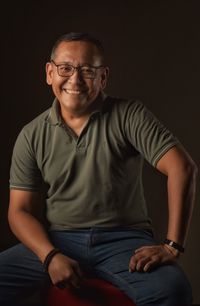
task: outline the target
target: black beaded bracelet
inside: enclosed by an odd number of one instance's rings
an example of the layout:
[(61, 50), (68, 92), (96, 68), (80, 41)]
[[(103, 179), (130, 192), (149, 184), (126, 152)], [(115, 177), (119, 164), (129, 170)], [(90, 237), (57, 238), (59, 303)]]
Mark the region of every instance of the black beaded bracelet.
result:
[(185, 250), (184, 247), (173, 241), (168, 239), (165, 239), (164, 242), (164, 244), (166, 244), (172, 247), (180, 252), (182, 252), (182, 254)]
[(47, 272), (48, 272), (48, 268), (51, 261), (55, 254), (56, 255), (58, 253), (60, 253), (60, 250), (56, 248), (55, 248), (51, 250), (47, 255), (43, 263), (44, 271)]

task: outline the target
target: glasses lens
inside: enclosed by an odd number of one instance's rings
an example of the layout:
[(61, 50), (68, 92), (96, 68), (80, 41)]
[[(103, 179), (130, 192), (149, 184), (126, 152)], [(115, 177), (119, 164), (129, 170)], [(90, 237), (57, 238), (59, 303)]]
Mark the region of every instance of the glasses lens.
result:
[(58, 71), (60, 76), (64, 76), (65, 77), (70, 76), (72, 75), (74, 70), (73, 66), (69, 65), (59, 65), (58, 67)]
[(81, 69), (81, 73), (84, 78), (93, 78), (95, 77), (95, 73), (96, 69), (93, 67), (86, 66), (82, 66)]
[(79, 72), (83, 78), (87, 78), (91, 79), (95, 78), (96, 70), (96, 68), (94, 67), (89, 66), (85, 66), (73, 67), (72, 65), (62, 64), (64, 65), (60, 64), (62, 65), (57, 65), (58, 70), (58, 74), (61, 76), (65, 77), (69, 77), (73, 75), (75, 69), (78, 69)]

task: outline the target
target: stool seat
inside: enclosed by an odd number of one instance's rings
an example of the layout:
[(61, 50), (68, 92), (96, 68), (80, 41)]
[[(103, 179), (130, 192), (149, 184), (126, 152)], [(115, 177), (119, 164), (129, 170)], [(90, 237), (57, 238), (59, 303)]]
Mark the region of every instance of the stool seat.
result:
[(55, 286), (51, 286), (49, 290), (48, 289), (46, 304), (48, 306), (136, 306), (136, 304), (130, 300), (127, 296), (116, 287), (110, 283), (101, 279), (94, 278), (90, 278), (84, 281), (84, 285), (80, 289), (68, 288), (60, 289)]

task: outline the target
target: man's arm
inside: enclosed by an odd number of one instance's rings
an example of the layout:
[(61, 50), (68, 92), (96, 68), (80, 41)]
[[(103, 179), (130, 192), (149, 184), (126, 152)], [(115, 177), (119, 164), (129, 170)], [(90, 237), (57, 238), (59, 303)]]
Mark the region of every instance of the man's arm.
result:
[[(183, 246), (185, 245), (186, 240), (192, 214), (195, 194), (197, 167), (191, 158), (181, 146), (175, 146), (166, 153), (158, 162), (156, 168), (161, 172), (167, 176), (168, 204), (169, 216), (168, 223), (167, 238)], [(177, 250), (170, 246), (165, 244), (139, 248), (131, 258), (129, 267), (131, 271), (140, 270), (148, 271), (155, 266), (166, 262), (175, 260), (179, 254)]]
[(186, 241), (188, 231), (192, 214), (195, 194), (197, 168), (189, 155), (180, 147), (174, 147), (166, 154), (160, 160), (157, 165), (157, 169), (167, 176), (168, 203), (169, 213), (168, 227), (167, 238), (176, 242), (184, 246)]
[[(11, 189), (10, 194), (10, 201), (9, 205), (8, 218), (11, 229), (18, 239), (31, 250), (36, 254), (42, 263), (43, 263), (47, 255), (54, 247), (54, 246), (49, 239), (48, 235), (44, 227), (38, 220), (35, 216), (35, 211), (41, 203), (40, 194), (37, 192), (26, 191)], [(48, 271), (50, 275), (51, 279), (54, 284), (71, 283), (74, 287), (79, 287), (81, 279), (81, 273), (79, 265), (76, 261), (60, 253), (59, 253), (54, 256), (49, 265)]]

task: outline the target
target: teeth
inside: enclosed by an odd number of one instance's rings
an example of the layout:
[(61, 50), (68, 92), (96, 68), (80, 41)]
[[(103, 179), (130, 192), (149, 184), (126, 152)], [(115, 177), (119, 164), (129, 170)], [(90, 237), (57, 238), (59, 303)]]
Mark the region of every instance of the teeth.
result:
[(74, 90), (66, 89), (66, 92), (70, 94), (80, 94), (81, 92), (82, 91)]

